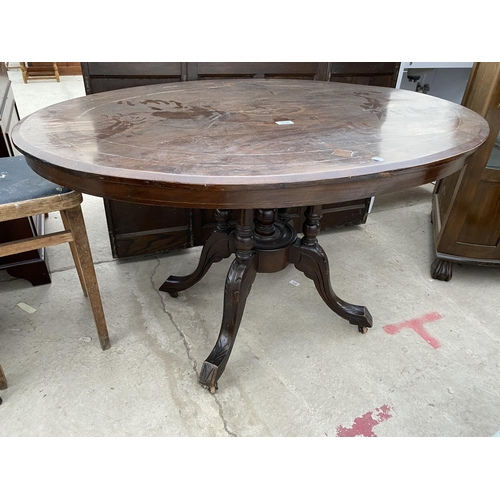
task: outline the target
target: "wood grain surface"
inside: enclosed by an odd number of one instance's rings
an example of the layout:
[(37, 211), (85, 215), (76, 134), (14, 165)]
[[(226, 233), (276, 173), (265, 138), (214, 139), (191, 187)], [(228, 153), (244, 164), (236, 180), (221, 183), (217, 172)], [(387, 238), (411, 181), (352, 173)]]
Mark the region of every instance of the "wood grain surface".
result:
[(488, 135), (488, 123), (475, 112), (450, 102), (410, 91), (329, 82), (274, 80), (229, 80), (182, 82), (125, 89), (82, 97), (48, 107), (22, 119), (13, 132), (13, 141), (36, 172), (54, 182), (87, 193), (117, 200), (169, 206), (201, 208), (266, 208), (302, 206), (355, 199), (423, 184), (451, 174), (462, 167), (466, 158), (482, 144)]

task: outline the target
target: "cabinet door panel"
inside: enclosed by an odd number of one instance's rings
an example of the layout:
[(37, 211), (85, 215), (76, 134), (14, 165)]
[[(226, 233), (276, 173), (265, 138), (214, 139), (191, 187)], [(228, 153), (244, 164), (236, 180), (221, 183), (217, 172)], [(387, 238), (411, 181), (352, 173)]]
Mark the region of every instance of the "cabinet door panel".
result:
[(112, 76), (119, 77), (130, 77), (134, 76), (143, 78), (146, 77), (180, 76), (182, 65), (180, 62), (122, 62), (118, 63), (112, 62), (89, 62), (84, 64), (87, 66), (86, 73), (94, 77)]
[(215, 62), (200, 62), (196, 63), (188, 63), (188, 80), (224, 78), (284, 78), (307, 79), (316, 79), (325, 80), (327, 63), (306, 62)]
[(191, 211), (187, 209), (162, 207), (122, 202), (111, 200), (104, 200), (111, 245), (113, 256), (117, 258), (144, 255), (179, 248), (185, 248), (192, 246), (191, 229)]
[(393, 74), (398, 72), (399, 70), (400, 63), (396, 62), (336, 62), (331, 64), (331, 71), (332, 75), (344, 74), (356, 74), (360, 75), (375, 74)]
[(367, 85), (390, 87), (395, 87), (401, 63), (395, 62), (335, 62), (330, 64), (329, 72), (330, 76), (329, 80), (333, 82), (340, 82), (356, 84)]
[(351, 76), (331, 76), (330, 81), (334, 82), (349, 83), (361, 85), (367, 85), (387, 87), (392, 87), (393, 79), (393, 75), (360, 75), (358, 76), (355, 75)]
[(108, 62), (83, 62), (81, 65), (85, 88), (87, 94), (92, 94), (112, 90), (147, 85), (168, 83), (181, 81), (185, 76), (185, 63), (173, 62), (168, 63), (164, 62), (122, 62), (118, 63)]
[(498, 245), (500, 237), (500, 183), (488, 182), (480, 182), (477, 188), (475, 196), (472, 205), (468, 211), (466, 218), (459, 235), (458, 242), (474, 245), (489, 247), (484, 250), (477, 248), (475, 254), (485, 251), (492, 252)]

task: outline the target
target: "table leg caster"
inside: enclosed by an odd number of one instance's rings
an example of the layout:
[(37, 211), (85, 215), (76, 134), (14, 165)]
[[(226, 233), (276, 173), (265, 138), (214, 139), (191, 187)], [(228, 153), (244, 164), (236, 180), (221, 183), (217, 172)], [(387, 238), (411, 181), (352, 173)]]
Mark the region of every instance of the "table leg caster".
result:
[(359, 332), (364, 334), (368, 332), (368, 327), (364, 326), (358, 326), (358, 330)]
[(178, 292), (168, 292), (171, 297), (174, 298), (178, 298)]
[(209, 390), (211, 394), (215, 394), (218, 388), (217, 381), (218, 377), (219, 367), (207, 361), (204, 361), (201, 370), (198, 380), (198, 382)]

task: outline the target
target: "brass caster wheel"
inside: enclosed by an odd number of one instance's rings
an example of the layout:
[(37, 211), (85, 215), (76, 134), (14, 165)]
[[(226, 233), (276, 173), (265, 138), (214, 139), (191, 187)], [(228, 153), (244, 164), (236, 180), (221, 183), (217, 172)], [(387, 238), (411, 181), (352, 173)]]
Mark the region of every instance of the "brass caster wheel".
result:
[(364, 334), (368, 332), (368, 327), (364, 326), (358, 326), (358, 330), (359, 332)]
[(215, 394), (218, 388), (218, 387), (217, 383), (215, 386), (211, 386), (210, 385), (209, 390), (211, 394)]

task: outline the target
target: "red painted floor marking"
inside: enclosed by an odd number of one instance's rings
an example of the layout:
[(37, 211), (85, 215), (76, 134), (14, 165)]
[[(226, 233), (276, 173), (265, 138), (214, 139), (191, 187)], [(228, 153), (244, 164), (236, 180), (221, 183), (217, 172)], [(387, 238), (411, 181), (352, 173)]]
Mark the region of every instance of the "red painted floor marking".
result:
[(398, 323), (384, 326), (383, 328), (386, 333), (393, 335), (401, 331), (402, 329), (407, 328), (414, 330), (424, 340), (435, 349), (440, 348), (440, 343), (428, 333), (424, 327), (424, 324), (438, 320), (443, 318), (438, 312), (432, 312), (421, 317)]
[(353, 437), (358, 436), (373, 437), (377, 437), (373, 430), (374, 426), (393, 417), (390, 413), (391, 408), (386, 404), (374, 410), (378, 412), (374, 419), (373, 412), (367, 412), (362, 416), (355, 419), (352, 427), (348, 428), (341, 426), (337, 427), (337, 437)]

